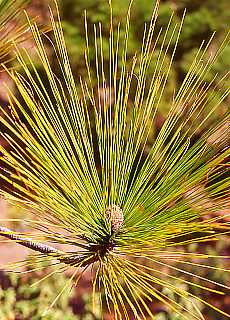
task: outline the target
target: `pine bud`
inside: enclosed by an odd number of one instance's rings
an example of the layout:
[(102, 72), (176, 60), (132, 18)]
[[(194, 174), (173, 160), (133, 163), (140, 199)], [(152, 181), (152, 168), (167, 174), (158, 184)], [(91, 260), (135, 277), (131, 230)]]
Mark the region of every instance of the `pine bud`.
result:
[(121, 208), (118, 206), (113, 204), (107, 208), (105, 212), (106, 221), (111, 222), (111, 227), (113, 232), (118, 232), (121, 227), (124, 221), (123, 212)]

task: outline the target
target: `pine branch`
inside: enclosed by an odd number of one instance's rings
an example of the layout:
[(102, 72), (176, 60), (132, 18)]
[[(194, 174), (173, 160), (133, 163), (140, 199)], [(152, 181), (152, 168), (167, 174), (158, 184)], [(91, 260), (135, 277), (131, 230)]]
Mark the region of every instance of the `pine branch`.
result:
[(5, 227), (0, 226), (0, 235), (14, 241), (19, 244), (23, 246), (28, 248), (46, 255), (51, 255), (56, 258), (61, 262), (67, 264), (74, 265), (78, 264), (82, 262), (82, 266), (88, 265), (90, 263), (94, 261), (88, 260), (84, 262), (82, 261), (85, 260), (85, 256), (80, 255), (74, 256), (67, 256), (61, 251), (51, 246), (47, 245), (43, 243), (38, 243), (29, 238), (25, 237), (22, 236)]

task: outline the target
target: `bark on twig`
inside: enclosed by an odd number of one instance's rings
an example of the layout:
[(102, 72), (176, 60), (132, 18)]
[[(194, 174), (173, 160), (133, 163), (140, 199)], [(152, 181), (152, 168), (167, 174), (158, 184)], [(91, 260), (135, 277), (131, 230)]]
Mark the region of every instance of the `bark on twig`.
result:
[(41, 243), (36, 242), (29, 238), (27, 238), (15, 233), (11, 230), (5, 227), (0, 226), (0, 235), (11, 240), (12, 240), (21, 245), (28, 248), (46, 255), (48, 256), (50, 255), (55, 258), (59, 260), (60, 262), (71, 265), (79, 264), (79, 263), (83, 262), (82, 266), (88, 265), (89, 261), (88, 259), (87, 263), (82, 261), (85, 260), (85, 256), (81, 255), (71, 256), (67, 256), (67, 253), (63, 253), (63, 252), (51, 246)]

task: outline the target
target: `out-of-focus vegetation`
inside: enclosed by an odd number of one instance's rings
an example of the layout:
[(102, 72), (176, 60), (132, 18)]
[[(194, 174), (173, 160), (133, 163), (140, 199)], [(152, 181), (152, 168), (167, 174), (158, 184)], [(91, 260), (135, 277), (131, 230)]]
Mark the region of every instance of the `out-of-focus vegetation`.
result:
[[(174, 67), (181, 77), (183, 72), (185, 72), (189, 69), (188, 56), (193, 56), (193, 50), (198, 47), (203, 40), (207, 40), (215, 32), (217, 33), (216, 38), (218, 40), (224, 36), (230, 16), (228, 8), (229, 4), (228, 0), (213, 1), (215, 0), (197, 1), (180, 0), (176, 1), (161, 1), (157, 29), (166, 28), (173, 11), (176, 20), (179, 22), (185, 9), (186, 9), (186, 16), (175, 60), (177, 62)], [(104, 32), (108, 34), (109, 30), (109, 23), (110, 19), (108, 2), (104, 0), (90, 0), (82, 1), (67, 0), (60, 1), (64, 23), (64, 27), (73, 65), (77, 70), (81, 70), (83, 62), (80, 58), (82, 54), (84, 44), (81, 40), (85, 37), (84, 24), (84, 10), (86, 10), (88, 22), (91, 27), (93, 23), (102, 23)], [(141, 46), (144, 29), (144, 22), (148, 23), (152, 9), (156, 1), (148, 0), (134, 0), (132, 7), (130, 33), (130, 39), (128, 52), (130, 56), (140, 50)], [(129, 0), (112, 0), (113, 10), (113, 20), (115, 26), (126, 16)], [(226, 52), (223, 58), (223, 65), (218, 67), (223, 71), (229, 62), (229, 56)], [(93, 29), (89, 28), (89, 35), (92, 39), (94, 36)], [(91, 44), (95, 43), (92, 40)]]
[[(37, 320), (41, 319), (42, 313), (50, 303), (50, 299), (54, 300), (57, 294), (65, 284), (66, 278), (64, 275), (60, 274), (55, 277), (51, 277), (49, 281), (44, 282), (34, 287), (29, 287), (35, 279), (39, 281), (39, 272), (30, 274), (31, 275), (25, 274), (24, 276), (13, 273), (7, 274), (0, 274), (0, 281), (1, 285), (0, 290), (0, 320), (10, 320), (8, 319), (17, 320)], [(45, 319), (50, 320), (57, 320), (61, 319), (70, 320), (79, 319), (73, 314), (69, 305), (69, 292), (65, 292), (58, 301), (55, 307), (49, 315), (47, 315)]]
[[(171, 101), (173, 91), (185, 76), (196, 53), (197, 49), (205, 39), (206, 44), (215, 31), (216, 35), (212, 44), (213, 51), (215, 51), (220, 41), (225, 37), (228, 23), (230, 19), (229, 3), (228, 0), (222, 0), (218, 1), (212, 0), (200, 1), (178, 0), (161, 1), (159, 13), (159, 17), (156, 30), (159, 31), (166, 28), (173, 11), (174, 13), (173, 19), (176, 24), (180, 22), (184, 11), (186, 8), (186, 16), (172, 68), (171, 75), (167, 84), (167, 88), (161, 106), (161, 111), (167, 112)], [(87, 0), (83, 1), (67, 0), (60, 1), (62, 11), (64, 31), (73, 67), (76, 74), (84, 76), (86, 72), (84, 61), (84, 53), (85, 43), (81, 40), (85, 38), (84, 19), (84, 9), (87, 13), (89, 41), (89, 47), (94, 46), (94, 31), (93, 24), (102, 23), (102, 32), (104, 36), (108, 36), (110, 25), (110, 19), (108, 1), (102, 0)], [(136, 52), (140, 52), (144, 30), (144, 22), (148, 23), (152, 9), (156, 2), (152, 0), (134, 0), (132, 6), (128, 54), (130, 61), (130, 65), (133, 56)], [(128, 6), (130, 1), (126, 0), (112, 0), (113, 10), (113, 23), (115, 28), (122, 20), (124, 24)], [(228, 46), (223, 52), (221, 57), (209, 73), (206, 80), (210, 81), (216, 72), (223, 74), (230, 63), (230, 49)], [(173, 47), (175, 43), (175, 40), (171, 42), (168, 55), (172, 54)], [(92, 65), (95, 65), (93, 53), (90, 57)], [(108, 58), (108, 49), (106, 57), (106, 46), (105, 49), (105, 65)], [(159, 50), (163, 40), (163, 35), (158, 44)]]
[[(186, 15), (176, 52), (164, 93), (157, 112), (155, 126), (151, 128), (151, 132), (146, 147), (147, 152), (164, 120), (171, 106), (173, 97), (175, 92), (182, 82), (200, 46), (204, 41), (203, 50), (208, 42), (213, 37), (211, 45), (207, 55), (204, 58), (204, 64), (208, 62), (209, 57), (216, 52), (220, 43), (225, 37), (228, 29), (227, 27), (230, 16), (228, 8), (229, 4), (227, 0), (214, 1), (216, 0), (196, 1), (180, 0), (176, 1), (172, 0), (160, 1), (159, 17), (156, 25), (155, 38), (162, 28), (162, 34), (159, 39), (153, 61), (149, 68), (149, 73), (151, 76), (151, 69), (155, 68), (154, 59), (157, 60), (157, 52), (160, 52), (162, 43), (164, 39), (163, 35), (171, 18), (172, 18), (172, 23), (170, 27), (172, 33), (175, 25), (180, 23), (186, 9)], [(99, 32), (99, 24), (101, 24), (103, 40), (109, 35), (110, 21), (110, 15), (108, 1), (100, 0), (88, 0), (84, 1), (66, 0), (60, 0), (64, 31), (68, 49), (74, 73), (76, 78), (80, 76), (84, 79), (87, 75), (87, 70), (85, 66), (84, 51), (86, 46), (84, 21), (86, 11), (87, 21), (89, 52), (89, 56), (92, 69), (92, 80), (96, 87), (97, 79), (95, 71), (95, 53), (94, 49), (95, 43), (95, 32), (94, 25), (98, 26), (97, 31), (97, 36)], [(128, 51), (128, 60), (127, 65), (131, 66), (134, 54), (140, 54), (144, 33), (144, 22), (148, 25), (151, 18), (151, 13), (156, 1), (152, 0), (135, 0), (132, 4)], [(223, 51), (217, 62), (211, 66), (210, 70), (204, 78), (205, 83), (210, 83), (218, 72), (218, 77), (211, 85), (217, 100), (221, 93), (222, 88), (217, 85), (218, 79), (226, 73), (227, 67), (230, 63), (230, 49), (228, 45)], [(124, 37), (124, 29), (125, 19), (130, 1), (128, 0), (112, 0), (113, 12), (113, 19), (114, 33), (120, 22), (120, 38)], [(227, 112), (229, 101), (226, 100), (222, 102), (221, 107), (216, 110), (206, 123), (206, 128), (211, 126)], [(176, 33), (169, 46), (167, 55), (162, 70), (162, 76), (172, 55), (176, 39)], [(109, 61), (109, 54), (108, 43), (104, 40), (104, 56), (105, 74), (108, 69)], [(196, 133), (200, 136), (204, 133), (200, 128)], [(145, 80), (151, 81), (151, 77)], [(194, 121), (194, 126), (198, 125)]]

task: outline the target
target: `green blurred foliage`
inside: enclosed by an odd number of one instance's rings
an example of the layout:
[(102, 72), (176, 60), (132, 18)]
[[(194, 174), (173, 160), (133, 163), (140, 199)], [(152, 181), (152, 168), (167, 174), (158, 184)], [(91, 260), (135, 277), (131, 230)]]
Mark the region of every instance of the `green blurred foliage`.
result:
[[(67, 279), (65, 275), (60, 273), (60, 274), (51, 277), (47, 280), (34, 287), (30, 287), (32, 283), (39, 280), (40, 277), (34, 273), (30, 275), (21, 275), (13, 273), (9, 273), (6, 281), (8, 282), (5, 288), (0, 286), (0, 319), (3, 320), (13, 319), (24, 320), (38, 320), (42, 318), (42, 314), (52, 302), (66, 283)], [(43, 319), (50, 320), (56, 320), (60, 319), (71, 320), (78, 319), (72, 312), (69, 306), (69, 301), (70, 297), (69, 290), (66, 290), (52, 309)]]
[[(228, 0), (222, 0), (218, 1), (212, 0), (201, 1), (177, 0), (165, 0), (160, 3), (159, 17), (156, 27), (156, 37), (161, 28), (165, 30), (173, 11), (173, 22), (171, 30), (176, 23), (179, 24), (182, 18), (184, 10), (186, 9), (186, 16), (183, 27), (171, 72), (161, 104), (159, 108), (163, 116), (168, 112), (172, 99), (173, 93), (183, 79), (189, 68), (191, 63), (194, 58), (198, 48), (204, 39), (206, 44), (214, 32), (216, 32), (215, 36), (208, 54), (212, 54), (211, 50), (212, 48), (214, 53), (225, 36), (230, 18), (229, 4)], [(65, 35), (70, 56), (74, 72), (76, 76), (87, 77), (86, 72), (84, 56), (85, 43), (84, 12), (86, 11), (87, 17), (89, 44), (89, 52), (91, 67), (95, 67), (94, 38), (94, 23), (97, 27), (97, 35), (99, 31), (98, 23), (102, 23), (102, 29), (103, 37), (107, 38), (109, 33), (110, 19), (109, 1), (105, 0), (60, 0), (61, 10)], [(134, 0), (132, 5), (128, 53), (128, 65), (131, 65), (134, 54), (140, 52), (144, 30), (144, 23), (148, 24), (156, 1), (150, 0)], [(121, 21), (121, 32), (120, 39), (124, 34), (122, 27), (125, 23), (125, 19), (129, 4), (129, 0), (112, 0), (114, 31)], [(226, 65), (229, 65), (229, 46), (222, 53), (220, 58), (214, 66), (206, 79), (209, 83), (217, 71), (221, 76), (226, 70)], [(104, 41), (104, 58), (105, 70), (108, 65), (109, 55), (108, 44)], [(175, 34), (169, 48), (168, 55), (168, 61), (172, 53), (176, 38)], [(159, 50), (163, 39), (163, 34), (159, 40), (158, 46), (156, 52)], [(96, 86), (96, 75), (93, 73), (93, 81)], [(154, 67), (154, 60), (153, 58), (152, 67)]]
[[(213, 32), (217, 33), (216, 39), (222, 38), (227, 29), (230, 18), (230, 13), (228, 9), (229, 2), (226, 0), (214, 1), (216, 0), (197, 1), (181, 0), (177, 1), (169, 0), (161, 1), (157, 28), (159, 31), (161, 27), (165, 28), (173, 11), (176, 22), (180, 21), (184, 11), (186, 8), (186, 18), (183, 27), (183, 31), (180, 37), (180, 42), (178, 52), (178, 59), (181, 64), (183, 61), (183, 56), (192, 49), (198, 47), (202, 40), (207, 39), (211, 36)], [(81, 39), (85, 37), (84, 24), (84, 12), (86, 9), (89, 28), (89, 35), (91, 39), (94, 37), (92, 24), (102, 23), (104, 35), (108, 35), (110, 18), (109, 13), (109, 6), (107, 0), (64, 0), (60, 1), (67, 42), (69, 45), (69, 49), (73, 59), (74, 64), (80, 65), (84, 62), (81, 58), (83, 44)], [(151, 16), (151, 12), (156, 1), (150, 0), (134, 0), (132, 7), (130, 32), (129, 55), (133, 55), (135, 51), (140, 50), (144, 27), (144, 22), (148, 22)], [(115, 27), (120, 21), (124, 21), (130, 1), (126, 0), (112, 0), (113, 12), (113, 20)], [(95, 43), (91, 41), (92, 47)]]

